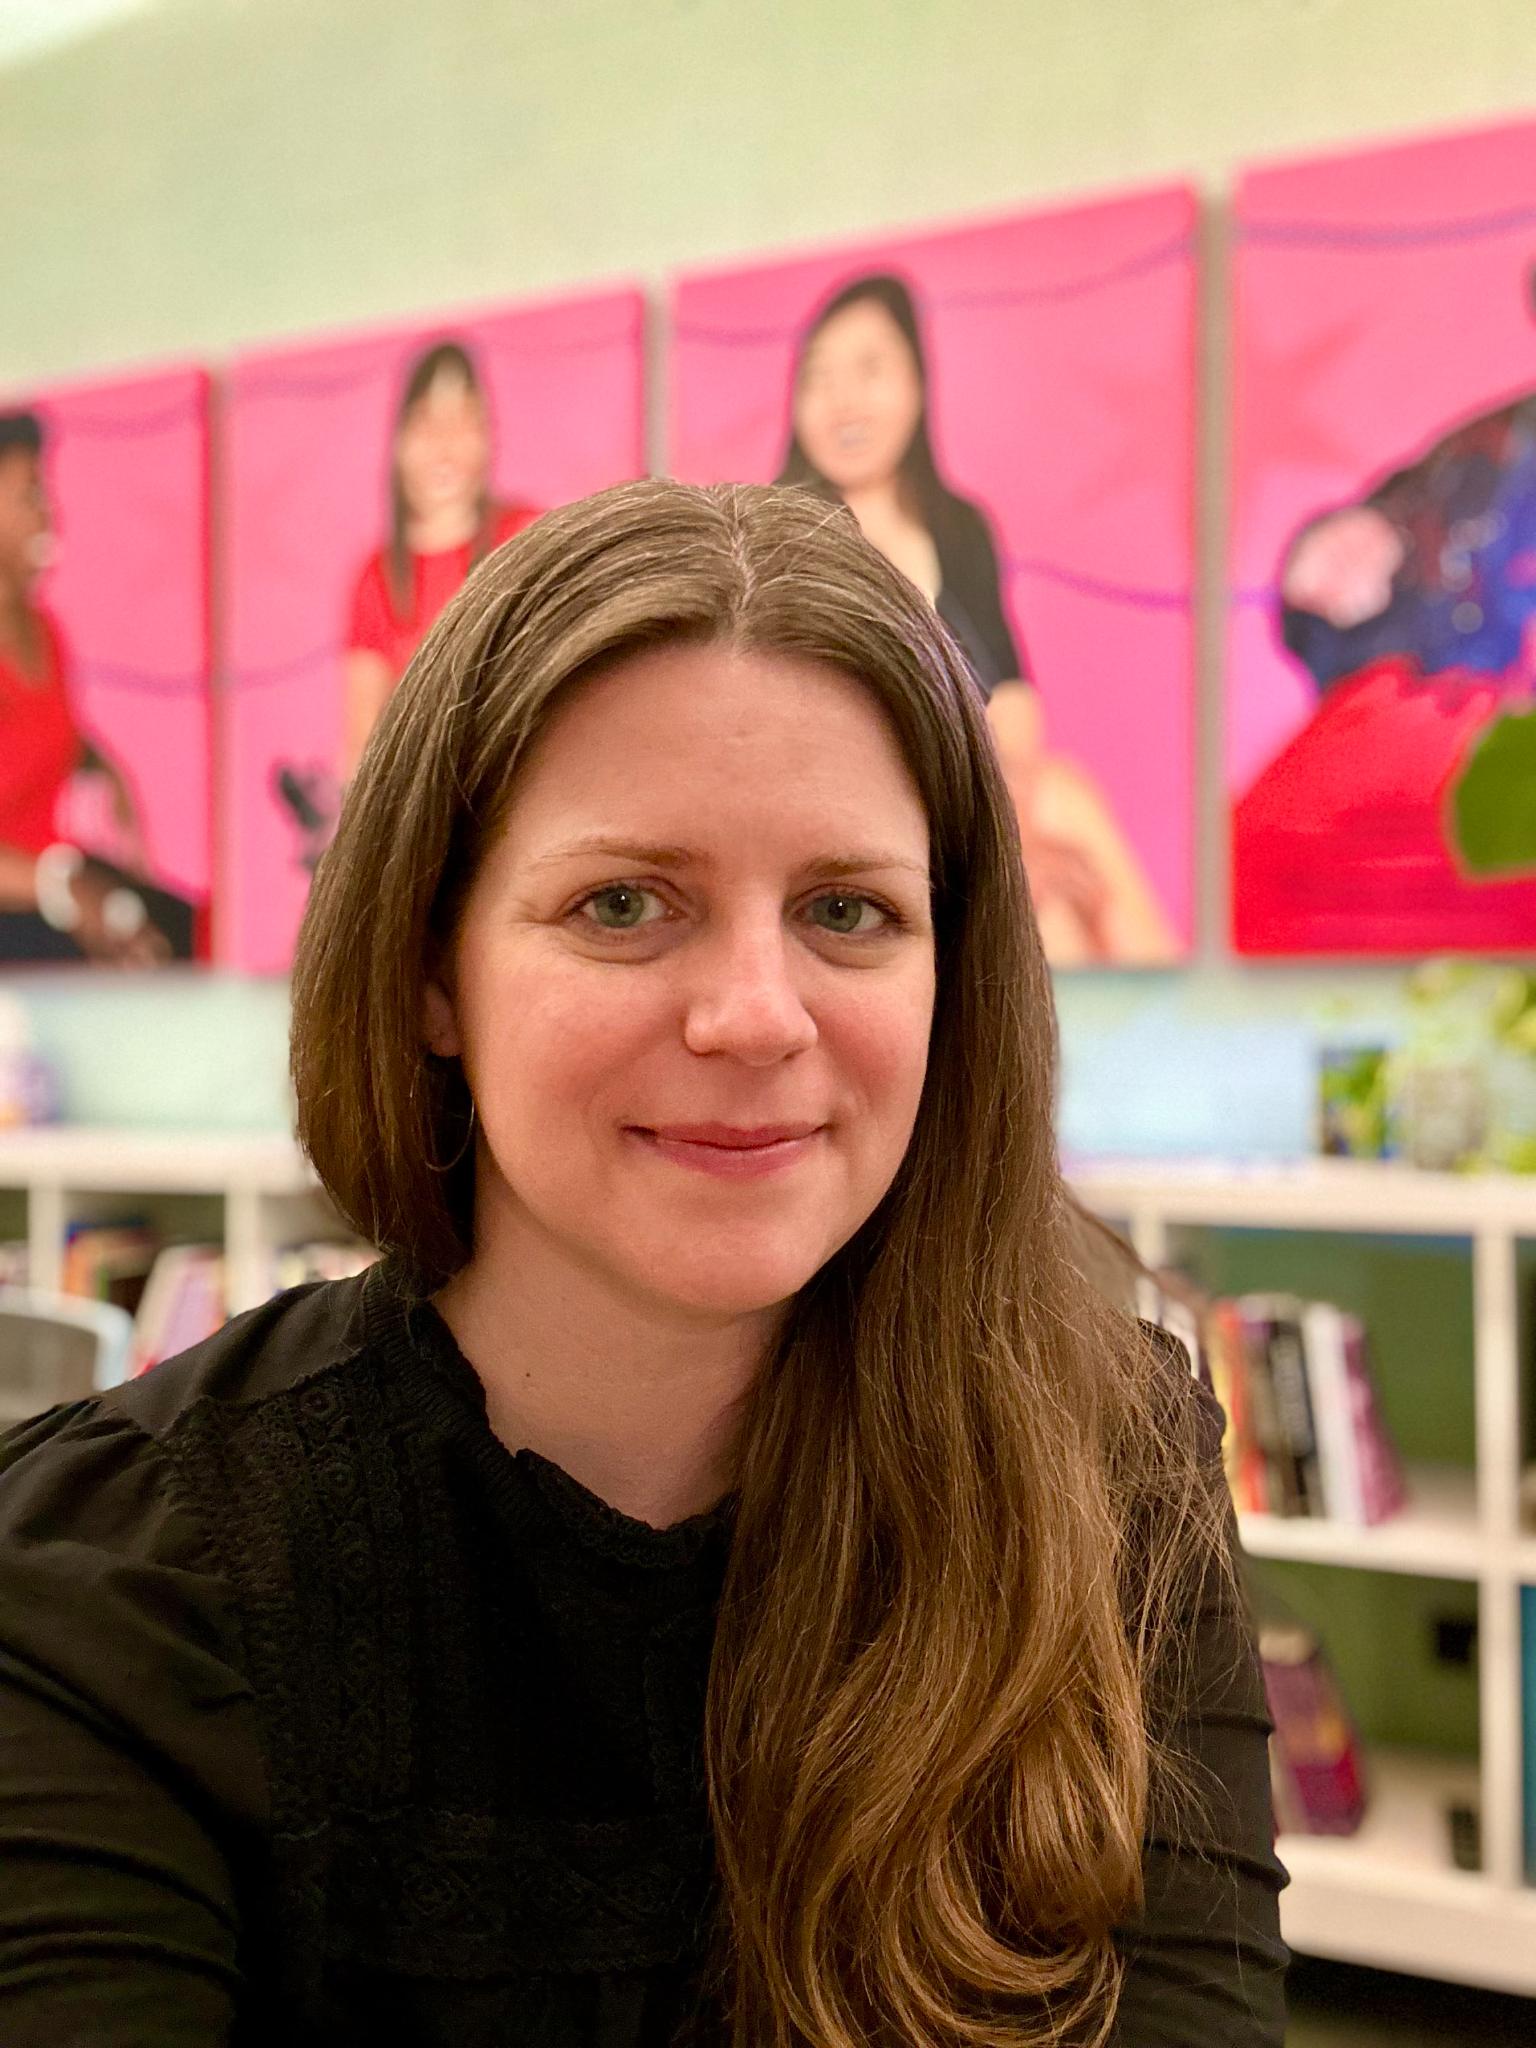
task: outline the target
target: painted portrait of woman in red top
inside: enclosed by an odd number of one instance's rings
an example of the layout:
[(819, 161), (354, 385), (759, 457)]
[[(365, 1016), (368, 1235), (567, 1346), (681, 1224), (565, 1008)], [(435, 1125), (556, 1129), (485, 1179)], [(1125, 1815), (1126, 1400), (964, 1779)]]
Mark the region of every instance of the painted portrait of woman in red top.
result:
[(350, 777), (380, 711), (425, 634), (479, 559), (529, 525), (539, 509), (526, 504), (497, 502), (491, 494), (492, 432), (485, 390), (468, 349), (456, 340), (439, 340), (410, 365), (400, 397), (391, 442), (388, 534), (364, 565), (352, 593), (345, 645), (345, 773)]
[[(44, 429), (38, 414), (24, 410), (0, 414), (0, 959), (25, 962), (72, 961), (133, 968), (155, 967), (193, 950), (193, 913), (189, 903), (151, 882), (139, 803), (126, 772), (101, 743), (86, 734), (77, 718), (71, 686), (72, 666), (64, 633), (34, 587), (53, 553), (53, 522), (43, 469)], [(109, 864), (67, 838), (67, 799), (87, 779), (100, 785), (112, 822), (117, 861)]]

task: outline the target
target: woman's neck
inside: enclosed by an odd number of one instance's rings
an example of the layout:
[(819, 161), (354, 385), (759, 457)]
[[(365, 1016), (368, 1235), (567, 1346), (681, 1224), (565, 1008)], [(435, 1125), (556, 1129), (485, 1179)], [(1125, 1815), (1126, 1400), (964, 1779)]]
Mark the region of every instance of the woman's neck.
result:
[(529, 1235), (513, 1258), (478, 1256), (438, 1293), (434, 1302), (484, 1387), (491, 1429), (510, 1451), (530, 1447), (621, 1513), (662, 1528), (708, 1510), (731, 1488), (741, 1418), (768, 1336), (764, 1317), (688, 1321), (662, 1307), (624, 1299)]
[(841, 495), (865, 532), (910, 524), (912, 519), (899, 477), (886, 477), (867, 486), (843, 491)]
[(41, 644), (35, 611), (31, 605), (28, 585), (0, 577), (0, 653), (26, 674), (33, 674), (40, 666)]
[(889, 479), (861, 491), (844, 492), (844, 501), (852, 510), (866, 539), (914, 584), (931, 603), (936, 603), (942, 578), (936, 543), (898, 479)]
[(455, 505), (444, 506), (424, 515), (409, 514), (406, 523), (407, 546), (414, 553), (428, 554), (444, 552), (470, 543), (479, 531), (481, 515), (477, 506)]

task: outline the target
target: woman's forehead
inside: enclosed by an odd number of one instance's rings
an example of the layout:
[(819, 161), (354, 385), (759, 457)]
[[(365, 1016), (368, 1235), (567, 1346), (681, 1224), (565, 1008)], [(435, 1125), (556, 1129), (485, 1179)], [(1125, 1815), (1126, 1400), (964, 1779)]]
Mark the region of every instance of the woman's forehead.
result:
[(574, 806), (675, 811), (685, 824), (691, 809), (704, 800), (749, 814), (757, 804), (796, 809), (880, 807), (911, 788), (911, 777), (887, 707), (876, 688), (828, 662), (797, 656), (741, 649), (718, 643), (680, 643), (646, 650), (586, 679), (552, 710), (525, 760), (518, 793), (540, 812), (567, 811)]
[[(933, 850), (944, 837), (932, 813), (942, 798), (920, 771), (894, 698), (903, 684), (877, 683), (830, 659), (725, 639), (688, 637), (615, 652), (602, 665), (579, 671), (548, 698), (510, 764), (475, 803), (484, 823), (474, 832), (476, 873), (488, 866), (499, 883), (522, 887), (535, 860), (545, 881), (556, 871), (555, 851), (587, 841), (587, 872), (605, 858), (637, 869), (642, 859), (590, 843), (607, 837), (637, 848), (668, 848), (702, 874), (712, 859), (723, 873), (787, 875), (819, 862), (824, 872), (889, 867), (893, 887), (928, 875)], [(644, 865), (665, 869), (666, 854)]]
[(849, 345), (894, 345), (906, 351), (908, 344), (890, 309), (871, 297), (854, 300), (831, 315), (809, 340), (805, 352), (805, 360), (810, 364), (819, 354), (839, 351)]

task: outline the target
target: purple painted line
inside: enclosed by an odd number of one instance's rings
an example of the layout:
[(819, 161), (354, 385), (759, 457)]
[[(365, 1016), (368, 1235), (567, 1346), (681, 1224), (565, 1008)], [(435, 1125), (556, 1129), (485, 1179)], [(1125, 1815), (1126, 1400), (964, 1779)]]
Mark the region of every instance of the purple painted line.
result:
[(1188, 590), (1160, 589), (1119, 583), (1036, 558), (1008, 557), (1006, 565), (1009, 573), (1034, 580), (1050, 582), (1083, 595), (1145, 611), (1187, 613), (1192, 610), (1193, 598)]
[[(312, 372), (288, 371), (275, 366), (243, 374), (235, 392), (239, 400), (300, 399), (336, 395), (377, 379), (395, 376), (394, 365), (381, 359), (371, 365)], [(595, 336), (554, 342), (522, 342), (501, 336), (489, 341), (471, 334), (466, 345), (483, 358), (529, 358), (591, 354), (633, 345), (633, 330), (627, 329)], [(419, 345), (423, 351), (435, 344), (425, 336)], [(453, 340), (455, 336), (445, 332), (439, 340)]]
[[(1034, 304), (1055, 304), (1075, 299), (1135, 278), (1193, 254), (1193, 238), (1188, 232), (1182, 233), (1103, 271), (1056, 285), (1001, 287), (994, 290), (941, 293), (923, 297), (922, 304), (925, 310), (989, 310)], [(803, 334), (805, 322), (736, 328), (691, 321), (679, 321), (674, 330), (677, 339), (741, 347), (776, 345)]]
[(179, 399), (172, 403), (134, 419), (119, 419), (91, 413), (77, 413), (42, 402), (39, 407), (57, 419), (59, 432), (72, 439), (85, 436), (107, 439), (126, 439), (148, 437), (199, 421), (202, 416), (201, 400)]
[(938, 295), (931, 303), (946, 310), (1005, 307), (1037, 303), (1047, 304), (1068, 301), (1138, 277), (1193, 254), (1193, 238), (1188, 232), (1182, 232), (1169, 240), (1092, 276), (1054, 286), (1022, 287)]
[(1366, 249), (1408, 249), (1468, 242), (1536, 228), (1536, 206), (1526, 204), (1454, 219), (1393, 224), (1336, 223), (1295, 221), (1238, 222), (1237, 239), (1251, 244), (1310, 248), (1338, 252)]
[(235, 690), (262, 689), (290, 680), (306, 672), (337, 661), (341, 650), (335, 642), (274, 664), (233, 666), (229, 675), (229, 688)]
[(160, 672), (85, 657), (77, 657), (75, 663), (77, 672), (87, 685), (107, 689), (168, 698), (197, 696), (206, 693), (209, 679), (204, 671)]

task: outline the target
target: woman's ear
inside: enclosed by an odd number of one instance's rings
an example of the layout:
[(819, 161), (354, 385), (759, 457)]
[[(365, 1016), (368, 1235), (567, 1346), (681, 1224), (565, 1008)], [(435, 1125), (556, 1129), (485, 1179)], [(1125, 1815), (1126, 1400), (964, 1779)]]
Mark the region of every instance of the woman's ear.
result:
[(423, 1040), (428, 1050), (438, 1056), (448, 1058), (460, 1056), (462, 1049), (453, 1003), (447, 991), (437, 979), (430, 979), (424, 986), (422, 1002), (421, 1029)]

